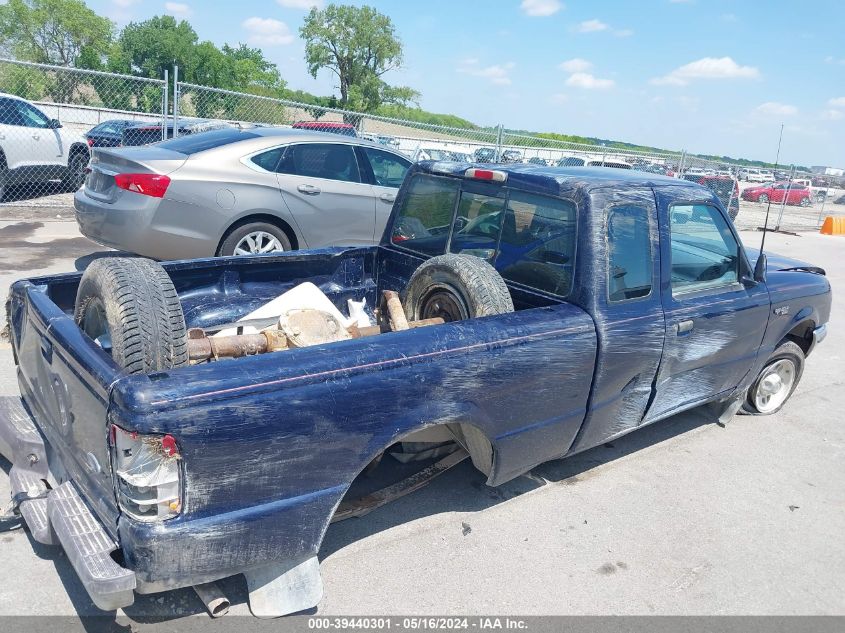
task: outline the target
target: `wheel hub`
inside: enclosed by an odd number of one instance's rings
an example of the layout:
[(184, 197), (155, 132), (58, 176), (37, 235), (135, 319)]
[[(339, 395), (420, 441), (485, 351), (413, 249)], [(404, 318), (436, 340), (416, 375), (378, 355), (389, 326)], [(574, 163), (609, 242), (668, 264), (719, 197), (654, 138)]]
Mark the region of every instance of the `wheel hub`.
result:
[(760, 413), (771, 413), (780, 407), (789, 396), (795, 383), (796, 375), (795, 364), (789, 359), (780, 359), (764, 368), (755, 390), (754, 397), (754, 405)]
[(244, 236), (236, 245), (234, 251), (234, 255), (242, 255), (267, 253), (285, 251), (280, 242), (274, 235), (264, 231), (254, 231)]

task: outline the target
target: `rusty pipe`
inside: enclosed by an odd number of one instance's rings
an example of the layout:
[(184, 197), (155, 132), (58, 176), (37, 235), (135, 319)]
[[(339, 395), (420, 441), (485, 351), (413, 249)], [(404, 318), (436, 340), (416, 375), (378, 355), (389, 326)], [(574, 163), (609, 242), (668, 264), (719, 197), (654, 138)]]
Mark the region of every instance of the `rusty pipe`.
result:
[(212, 358), (231, 357), (235, 358), (244, 356), (260, 354), (270, 351), (275, 351), (287, 348), (287, 340), (283, 333), (271, 330), (254, 334), (248, 334), (217, 337), (208, 337), (202, 329), (195, 328), (188, 331), (188, 353), (190, 361), (206, 360)]
[(222, 617), (228, 613), (230, 602), (216, 582), (211, 582), (192, 586), (197, 595), (203, 603), (212, 618)]
[(387, 305), (390, 325), (393, 331), (401, 331), (409, 329), (408, 321), (403, 307), (397, 291), (386, 290), (382, 292)]

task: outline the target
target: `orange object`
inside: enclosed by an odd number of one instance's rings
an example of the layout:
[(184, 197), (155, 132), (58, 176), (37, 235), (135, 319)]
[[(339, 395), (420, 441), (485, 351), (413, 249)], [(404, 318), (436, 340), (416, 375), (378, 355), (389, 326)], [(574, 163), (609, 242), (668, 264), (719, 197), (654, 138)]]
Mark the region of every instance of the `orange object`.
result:
[(845, 217), (839, 217), (827, 216), (820, 230), (820, 234), (833, 235), (845, 235)]

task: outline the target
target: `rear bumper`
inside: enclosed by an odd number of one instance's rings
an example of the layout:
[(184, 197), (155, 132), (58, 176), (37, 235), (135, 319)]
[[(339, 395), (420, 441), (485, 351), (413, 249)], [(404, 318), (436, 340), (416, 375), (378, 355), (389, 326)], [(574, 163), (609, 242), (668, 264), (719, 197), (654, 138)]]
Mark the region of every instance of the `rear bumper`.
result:
[(205, 232), (211, 229), (216, 236), (216, 227), (211, 216), (206, 223), (197, 222), (189, 223), (182, 219), (187, 215), (181, 203), (164, 198), (162, 199), (130, 193), (121, 196), (113, 203), (104, 202), (87, 195), (84, 187), (74, 194), (75, 216), (81, 233), (86, 237), (104, 246), (160, 260), (193, 259), (214, 256), (217, 245), (216, 238)]
[[(83, 585), (96, 606), (107, 611), (131, 605), (134, 601), (135, 573), (118, 565), (110, 556), (118, 547), (86, 505), (72, 481), (67, 481), (48, 492), (47, 497), (21, 502), (20, 511), (36, 541), (47, 544), (61, 544)], [(45, 492), (47, 487), (44, 481), (48, 478), (46, 448), (38, 430), (19, 398), (3, 396), (0, 400), (0, 452), (14, 464), (10, 472), (11, 491), (13, 495), (25, 491), (31, 495)]]

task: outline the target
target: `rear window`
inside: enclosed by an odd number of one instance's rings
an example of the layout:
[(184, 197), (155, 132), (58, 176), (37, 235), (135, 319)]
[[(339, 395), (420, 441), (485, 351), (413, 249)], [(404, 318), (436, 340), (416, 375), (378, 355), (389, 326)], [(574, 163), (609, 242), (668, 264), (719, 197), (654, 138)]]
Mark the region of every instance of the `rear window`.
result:
[(395, 221), (391, 241), (405, 248), (422, 254), (434, 256), (444, 253), (449, 235), (454, 209), (460, 183), (455, 179), (422, 175), (416, 175), (411, 182)]
[(221, 129), (182, 136), (161, 142), (156, 146), (184, 154), (189, 155), (241, 141), (259, 137), (255, 133), (233, 129)]

